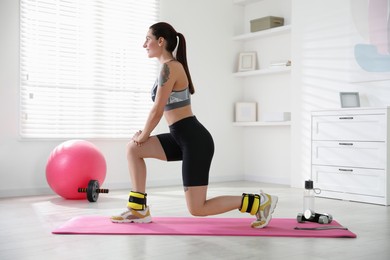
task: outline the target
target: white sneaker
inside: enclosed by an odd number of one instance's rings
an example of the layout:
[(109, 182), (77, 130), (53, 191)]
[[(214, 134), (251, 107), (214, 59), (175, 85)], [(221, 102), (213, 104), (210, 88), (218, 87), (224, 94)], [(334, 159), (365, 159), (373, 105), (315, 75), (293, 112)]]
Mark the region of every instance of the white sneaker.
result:
[(118, 216), (112, 216), (110, 220), (114, 223), (148, 223), (152, 222), (152, 219), (150, 213), (149, 207), (147, 207), (143, 210), (139, 211), (129, 208), (129, 209)]
[(260, 193), (261, 201), (259, 209), (256, 215), (257, 219), (256, 221), (252, 222), (251, 227), (256, 228), (263, 228), (267, 226), (272, 218), (272, 212), (273, 214), (275, 208), (278, 201), (278, 197), (276, 196), (272, 196), (268, 194), (266, 194), (261, 191)]

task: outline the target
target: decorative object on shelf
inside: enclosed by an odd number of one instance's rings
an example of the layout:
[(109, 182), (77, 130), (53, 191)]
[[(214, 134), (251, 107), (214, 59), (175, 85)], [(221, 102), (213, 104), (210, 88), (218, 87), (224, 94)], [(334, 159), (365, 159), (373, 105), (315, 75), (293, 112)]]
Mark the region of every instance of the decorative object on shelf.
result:
[(255, 102), (239, 102), (235, 103), (235, 121), (238, 122), (256, 122), (257, 118), (257, 103)]
[(269, 68), (278, 68), (291, 66), (291, 60), (283, 60), (281, 61), (275, 61), (271, 62)]
[(360, 102), (359, 93), (357, 92), (340, 92), (340, 96), (341, 106), (343, 108), (360, 107)]
[(262, 115), (262, 121), (267, 122), (279, 122), (290, 121), (291, 119), (291, 113), (289, 112), (263, 112)]
[(256, 19), (250, 21), (250, 30), (251, 32), (255, 32), (264, 30), (276, 27), (283, 26), (284, 24), (284, 19), (283, 17), (267, 16), (269, 17), (265, 17)]
[(239, 56), (238, 71), (240, 72), (244, 71), (248, 71), (255, 70), (256, 68), (257, 57), (257, 53), (255, 52), (242, 52), (238, 54), (240, 55)]

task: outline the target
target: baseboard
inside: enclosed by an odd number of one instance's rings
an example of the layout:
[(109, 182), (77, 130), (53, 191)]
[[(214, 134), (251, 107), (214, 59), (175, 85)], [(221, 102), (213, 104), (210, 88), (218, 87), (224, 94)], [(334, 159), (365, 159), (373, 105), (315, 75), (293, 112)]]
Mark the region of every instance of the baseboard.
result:
[(55, 193), (48, 187), (41, 187), (43, 188), (38, 188), (10, 189), (6, 189), (0, 190), (0, 198), (4, 198), (21, 197), (35, 196), (48, 195), (55, 195)]
[(244, 181), (251, 181), (263, 183), (277, 184), (290, 186), (290, 179), (288, 178), (277, 178), (268, 176), (256, 175), (245, 175)]
[[(56, 195), (51, 189), (50, 187), (39, 187), (41, 188), (7, 189), (0, 190), (0, 198), (22, 197), (33, 196), (52, 195)], [(182, 185), (182, 182), (180, 178), (172, 178), (174, 179), (154, 180), (147, 180), (147, 187), (162, 187)], [(104, 182), (101, 188), (106, 188), (112, 190), (127, 190), (131, 188), (131, 184), (128, 180), (124, 182)], [(237, 181), (243, 181), (243, 179), (236, 176), (219, 176), (210, 178), (210, 183), (226, 182)]]

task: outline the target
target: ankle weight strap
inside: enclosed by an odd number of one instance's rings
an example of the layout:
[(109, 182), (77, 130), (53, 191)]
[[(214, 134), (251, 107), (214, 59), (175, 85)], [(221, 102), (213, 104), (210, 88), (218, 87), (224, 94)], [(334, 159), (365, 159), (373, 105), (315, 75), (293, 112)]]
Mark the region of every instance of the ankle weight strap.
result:
[(147, 200), (146, 198), (147, 194), (145, 193), (135, 192), (131, 191), (129, 195), (128, 208), (131, 208), (135, 210), (143, 210), (145, 209), (147, 204)]
[(242, 196), (242, 200), (241, 205), (240, 212), (246, 212), (252, 214), (250, 215), (254, 215), (257, 213), (260, 206), (260, 196), (257, 194), (249, 194), (243, 193)]

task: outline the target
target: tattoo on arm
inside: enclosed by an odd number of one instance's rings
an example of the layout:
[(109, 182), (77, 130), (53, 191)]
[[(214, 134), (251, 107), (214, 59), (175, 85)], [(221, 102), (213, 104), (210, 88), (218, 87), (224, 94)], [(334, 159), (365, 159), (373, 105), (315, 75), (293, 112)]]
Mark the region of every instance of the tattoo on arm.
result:
[(159, 82), (160, 86), (163, 86), (169, 79), (170, 74), (170, 70), (167, 64), (163, 64), (163, 66), (161, 70), (159, 78)]

